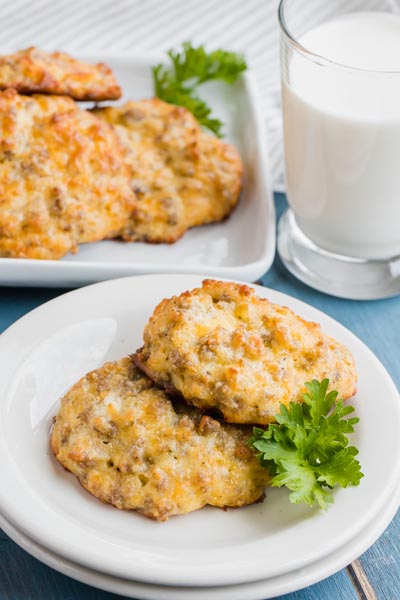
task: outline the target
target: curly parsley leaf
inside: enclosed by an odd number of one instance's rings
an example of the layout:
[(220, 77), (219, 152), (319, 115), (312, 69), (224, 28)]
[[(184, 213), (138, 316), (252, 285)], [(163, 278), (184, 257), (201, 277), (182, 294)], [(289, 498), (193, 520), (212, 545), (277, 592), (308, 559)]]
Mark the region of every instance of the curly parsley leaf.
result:
[(198, 87), (207, 81), (216, 80), (221, 80), (229, 84), (234, 83), (242, 72), (248, 68), (243, 56), (232, 52), (219, 49), (209, 53), (205, 50), (204, 46), (193, 47), (190, 42), (184, 42), (182, 52), (170, 50), (168, 54), (172, 64), (168, 66), (160, 64), (152, 68), (156, 96), (167, 102), (185, 107), (193, 114), (200, 124), (214, 132), (218, 137), (222, 137), (222, 131), (223, 123), (212, 116), (210, 107), (197, 94)]
[(353, 446), (349, 446), (348, 434), (354, 432), (354, 425), (360, 420), (356, 417), (347, 417), (354, 412), (353, 406), (345, 406), (342, 400), (336, 401), (338, 393), (334, 391), (327, 392), (329, 380), (325, 378), (321, 383), (316, 380), (306, 384), (308, 392), (303, 395), (303, 403), (290, 402), (288, 407), (281, 405), (279, 414), (275, 416), (277, 423), (269, 426), (267, 430), (255, 427), (249, 443), (258, 453), (258, 457), (262, 465), (269, 469), (272, 478), (271, 485), (275, 487), (287, 486), (291, 491), (290, 500), (294, 503), (304, 502), (311, 506), (316, 503), (324, 510), (334, 501), (330, 491), (337, 485), (342, 487), (357, 486), (363, 476), (360, 463), (355, 457), (359, 451)]

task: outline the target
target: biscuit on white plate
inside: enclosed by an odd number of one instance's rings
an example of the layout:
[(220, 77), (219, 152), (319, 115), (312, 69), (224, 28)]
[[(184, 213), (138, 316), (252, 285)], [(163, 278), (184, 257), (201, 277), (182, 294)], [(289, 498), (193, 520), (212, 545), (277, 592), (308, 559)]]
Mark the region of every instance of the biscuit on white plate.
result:
[(70, 252), (76, 252), (79, 243), (96, 241), (115, 236), (132, 213), (136, 201), (130, 185), (128, 169), (120, 143), (112, 127), (89, 112), (81, 109), (71, 98), (64, 96), (38, 95), (24, 96), (10, 89), (0, 93), (0, 257), (51, 259), (58, 259)]
[(30, 47), (10, 55), (0, 56), (0, 90), (12, 88), (23, 94), (41, 93), (62, 95), (66, 95), (76, 100), (92, 100), (97, 101), (118, 99), (121, 95), (121, 90), (110, 68), (103, 63), (91, 64), (78, 60), (65, 53), (59, 52), (50, 53), (34, 47)]
[(174, 405), (164, 391), (160, 389), (135, 366), (129, 357), (115, 362), (111, 362), (85, 376), (63, 397), (51, 436), (52, 449), (58, 461), (67, 469), (76, 475), (81, 485), (98, 498), (121, 509), (136, 510), (148, 518), (164, 521), (172, 516), (196, 510), (207, 504), (219, 507), (238, 507), (256, 502), (264, 497), (264, 488), (269, 479), (268, 471), (260, 465), (258, 460), (247, 444), (251, 432), (250, 428), (222, 424), (197, 410), (185, 405)]
[(171, 392), (179, 394), (189, 403), (203, 410), (217, 409), (227, 422), (265, 425), (273, 421), (280, 408), (280, 404), (288, 405), (290, 401), (300, 402), (305, 391), (305, 383), (314, 379), (330, 378), (330, 389), (336, 389), (344, 400), (356, 392), (356, 372), (353, 357), (346, 347), (323, 333), (319, 325), (305, 320), (293, 313), (289, 308), (277, 305), (256, 296), (253, 289), (245, 285), (228, 282), (205, 280), (202, 287), (162, 301), (156, 308), (144, 331), (144, 346), (134, 354), (135, 363), (159, 385)]
[(234, 147), (202, 131), (198, 123), (191, 113), (184, 108), (154, 98), (137, 102), (131, 101), (122, 106), (95, 109), (95, 115), (113, 125), (125, 149), (127, 160), (130, 166), (132, 187), (138, 200), (136, 209), (120, 233), (125, 240), (158, 243), (172, 243), (178, 240), (189, 228), (220, 221), (228, 217), (238, 202), (242, 183), (242, 163), (238, 152)]

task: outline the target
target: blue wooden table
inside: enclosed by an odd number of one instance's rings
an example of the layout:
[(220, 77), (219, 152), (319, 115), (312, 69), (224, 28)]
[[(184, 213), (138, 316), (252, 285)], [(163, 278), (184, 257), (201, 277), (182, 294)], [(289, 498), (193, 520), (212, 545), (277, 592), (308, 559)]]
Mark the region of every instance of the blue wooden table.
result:
[[(289, 275), (276, 257), (273, 267), (261, 280), (262, 284), (294, 296), (327, 313), (350, 329), (368, 345), (381, 360), (399, 387), (400, 383), (400, 297), (380, 301), (366, 302), (348, 301), (327, 296), (305, 286)], [(388, 529), (375, 544), (356, 561), (335, 575), (306, 589), (280, 597), (286, 600), (371, 600), (400, 600), (400, 512), (398, 512)], [(52, 570), (24, 552), (0, 530), (0, 600), (112, 600), (120, 597), (77, 582)], [(0, 288), (0, 330), (3, 330), (30, 310), (62, 293), (60, 289)], [(285, 205), (284, 195), (276, 195), (277, 212), (279, 216)]]

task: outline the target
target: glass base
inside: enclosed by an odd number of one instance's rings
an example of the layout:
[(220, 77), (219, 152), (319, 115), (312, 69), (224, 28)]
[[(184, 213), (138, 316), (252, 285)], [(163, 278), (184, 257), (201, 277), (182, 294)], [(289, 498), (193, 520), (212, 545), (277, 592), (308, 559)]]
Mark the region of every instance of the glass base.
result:
[(338, 297), (357, 300), (369, 300), (389, 297), (400, 294), (400, 256), (384, 260), (362, 259), (348, 257), (326, 251), (318, 246), (302, 233), (297, 224), (292, 209), (287, 209), (279, 221), (277, 246), (279, 254), (285, 266), (293, 275), (306, 284), (318, 290)]

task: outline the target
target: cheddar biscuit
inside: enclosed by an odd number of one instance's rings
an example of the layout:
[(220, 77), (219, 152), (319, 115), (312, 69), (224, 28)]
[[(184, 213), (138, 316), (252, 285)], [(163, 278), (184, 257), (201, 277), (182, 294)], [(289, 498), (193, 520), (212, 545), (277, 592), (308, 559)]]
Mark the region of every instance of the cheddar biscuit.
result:
[(183, 107), (174, 106), (155, 98), (136, 102), (129, 102), (122, 106), (96, 109), (95, 114), (113, 125), (124, 147), (131, 171), (132, 186), (137, 198), (137, 208), (121, 232), (123, 239), (131, 241), (144, 241), (156, 243), (172, 243), (178, 240), (189, 228), (226, 219), (237, 204), (241, 188), (242, 166), (240, 157), (235, 148), (203, 132), (193, 115)]
[(78, 244), (116, 236), (135, 207), (135, 196), (131, 189), (128, 170), (120, 143), (112, 128), (89, 112), (82, 110), (69, 97), (40, 95), (24, 96), (11, 89), (0, 93), (0, 256), (5, 257), (51, 259), (59, 259), (67, 253), (76, 251)]
[(115, 79), (111, 69), (104, 64), (90, 64), (75, 59), (65, 53), (57, 52), (49, 53), (33, 47), (18, 51), (14, 54), (0, 57), (0, 90), (12, 88), (23, 94), (41, 93), (62, 95), (66, 95), (76, 100), (92, 100), (97, 101), (118, 99), (121, 95), (121, 90)]
[(258, 460), (247, 444), (251, 432), (250, 428), (225, 425), (185, 405), (173, 405), (169, 397), (138, 369), (129, 357), (115, 362), (111, 362), (85, 376), (63, 397), (51, 436), (52, 449), (58, 461), (67, 469), (76, 475), (83, 487), (101, 500), (122, 509), (135, 510), (150, 518), (163, 521), (172, 516), (196, 510), (207, 504), (219, 507), (237, 507), (256, 502), (263, 496), (268, 479), (267, 470), (260, 466)]
[(316, 379), (330, 378), (330, 388), (338, 391), (340, 397), (346, 399), (355, 393), (356, 373), (353, 358), (346, 347), (323, 333), (318, 324), (306, 321), (287, 308), (257, 297), (253, 289), (245, 285), (221, 281), (205, 280), (202, 287), (162, 301), (156, 308), (144, 331), (144, 345), (134, 356), (136, 364), (159, 385), (172, 392), (179, 394), (189, 403), (203, 410), (217, 409), (229, 423), (267, 424), (273, 421), (282, 403), (286, 405), (291, 401), (301, 401), (306, 382)]

